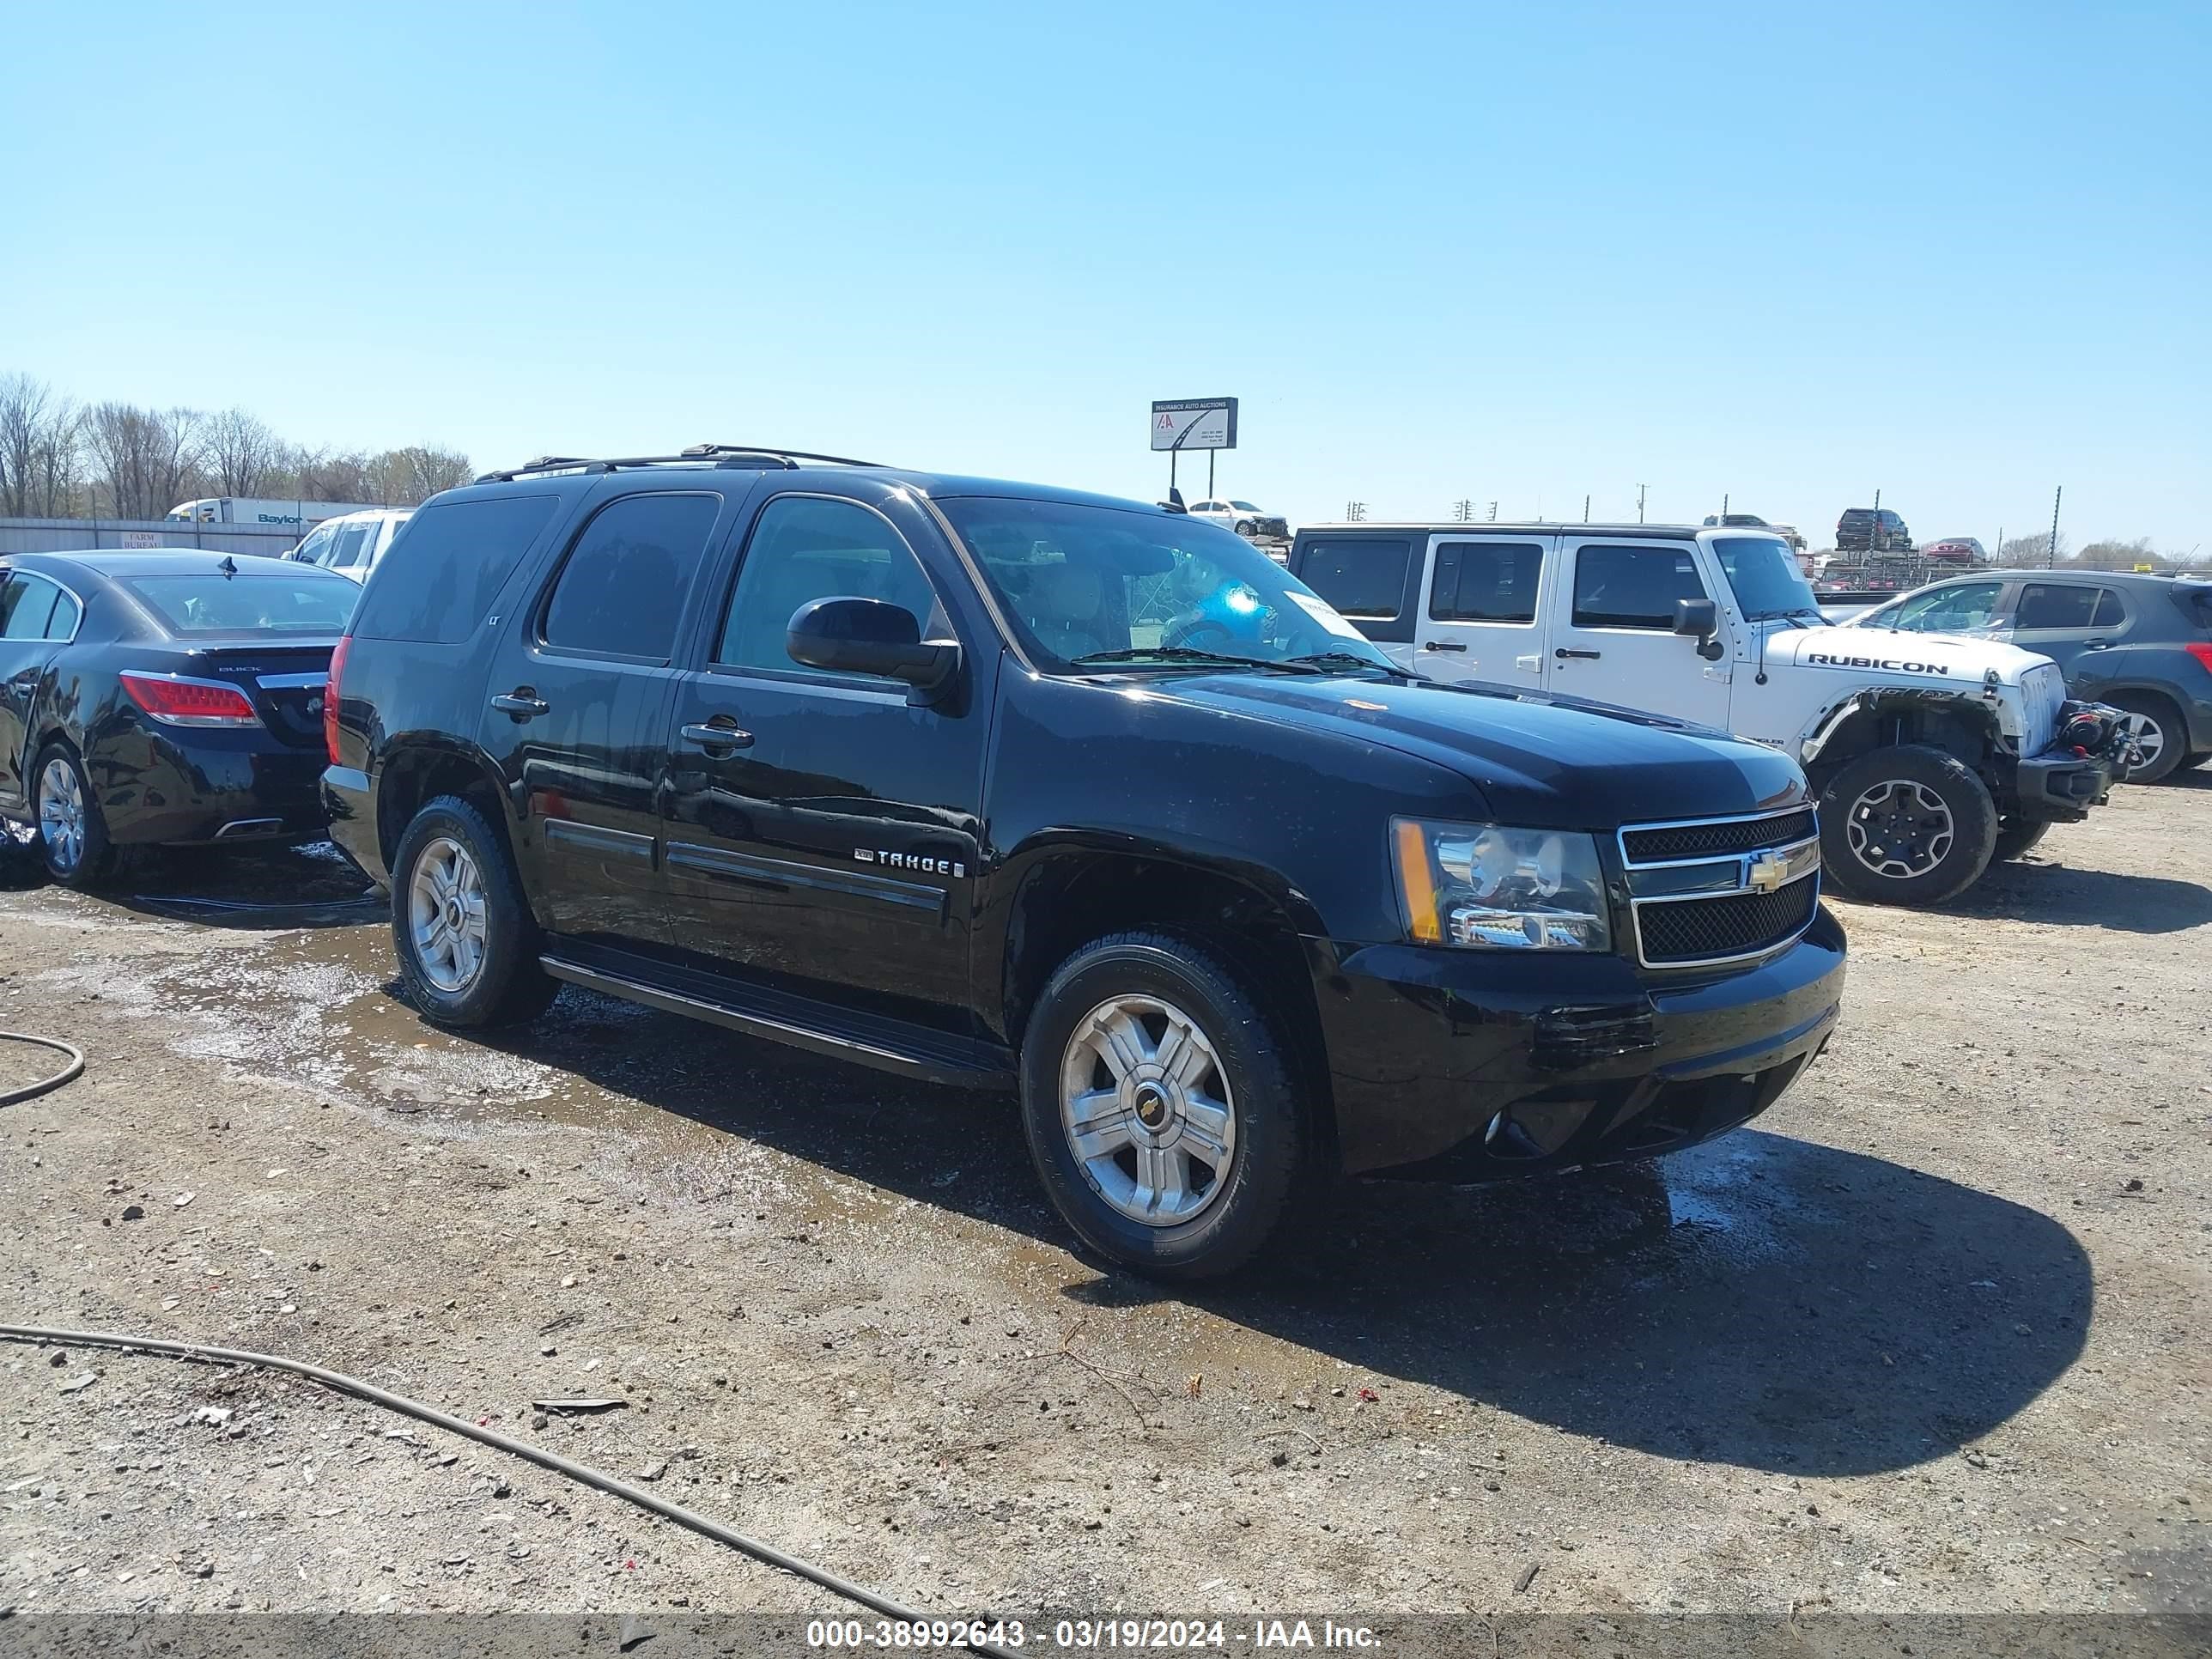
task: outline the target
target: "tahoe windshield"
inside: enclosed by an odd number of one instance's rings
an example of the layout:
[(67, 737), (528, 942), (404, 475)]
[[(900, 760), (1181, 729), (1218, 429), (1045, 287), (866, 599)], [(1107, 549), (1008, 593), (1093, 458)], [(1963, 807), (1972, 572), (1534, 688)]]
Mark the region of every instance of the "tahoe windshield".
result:
[(1030, 653), (1046, 667), (1063, 671), (1204, 665), (1215, 659), (1247, 665), (1399, 671), (1326, 602), (1241, 538), (1205, 520), (1134, 508), (988, 497), (940, 500), (938, 506), (970, 549), (997, 599)]
[(307, 567), (293, 567), (261, 574), (179, 574), (125, 578), (125, 586), (155, 611), (171, 635), (210, 635), (266, 631), (332, 635), (342, 633), (363, 587), (353, 581)]
[(1791, 550), (1784, 542), (1771, 537), (1724, 537), (1713, 538), (1712, 548), (1747, 620), (1753, 621), (1796, 616), (1819, 616), (1817, 601)]

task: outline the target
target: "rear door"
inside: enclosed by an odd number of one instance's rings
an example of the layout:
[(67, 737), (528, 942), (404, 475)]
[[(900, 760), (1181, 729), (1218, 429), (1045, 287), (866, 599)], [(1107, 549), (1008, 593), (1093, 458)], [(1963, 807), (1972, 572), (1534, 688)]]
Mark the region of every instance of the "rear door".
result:
[(1427, 672), (1416, 646), (1428, 537), (1425, 532), (1407, 529), (1369, 532), (1318, 532), (1295, 545), (1290, 562), (1291, 573), (1325, 599), (1400, 665)]
[[(1707, 588), (1692, 543), (1570, 535), (1561, 538), (1560, 580), (1553, 585), (1549, 690), (1555, 692), (1727, 728), (1731, 674), (1728, 655), (1715, 662), (1699, 656), (1697, 640), (1674, 633), (1677, 600), (1725, 598)], [(1720, 638), (1727, 644), (1726, 618)]]
[(727, 501), (720, 489), (688, 488), (621, 495), (594, 507), (531, 604), (519, 608), (495, 653), (482, 719), (483, 749), (500, 761), (523, 817), (517, 853), (543, 922), (551, 932), (590, 943), (631, 946), (659, 939), (662, 910), (656, 786), (666, 752), (667, 719), (679, 625), (704, 556), (723, 520)]
[(1431, 536), (1425, 550), (1427, 574), (1417, 628), (1416, 665), (1439, 680), (1482, 682), (1526, 689), (1542, 689), (1549, 680), (1542, 611), (1547, 568), (1553, 564), (1557, 537), (1449, 533)]
[(2093, 666), (2082, 659), (2124, 645), (2131, 621), (2119, 589), (2092, 582), (2067, 580), (2023, 580), (2011, 610), (2011, 641), (2022, 648), (2052, 659), (2072, 683), (2081, 672)]
[(76, 600), (52, 580), (25, 570), (0, 573), (0, 803), (16, 808), (27, 803), (28, 770), (35, 758), (27, 752), (33, 731), (33, 703), (47, 665), (62, 644), (73, 635), (81, 612)]

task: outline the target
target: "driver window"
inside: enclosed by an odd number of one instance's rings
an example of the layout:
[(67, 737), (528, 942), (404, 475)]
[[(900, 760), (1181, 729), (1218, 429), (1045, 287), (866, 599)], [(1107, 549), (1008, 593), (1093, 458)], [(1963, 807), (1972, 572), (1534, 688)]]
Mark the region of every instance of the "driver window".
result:
[(800, 607), (817, 599), (870, 598), (896, 605), (914, 616), (921, 639), (947, 639), (952, 629), (915, 555), (886, 520), (854, 502), (791, 495), (773, 501), (763, 510), (745, 549), (714, 656), (716, 666), (813, 673), (789, 656), (787, 637), (791, 618)]

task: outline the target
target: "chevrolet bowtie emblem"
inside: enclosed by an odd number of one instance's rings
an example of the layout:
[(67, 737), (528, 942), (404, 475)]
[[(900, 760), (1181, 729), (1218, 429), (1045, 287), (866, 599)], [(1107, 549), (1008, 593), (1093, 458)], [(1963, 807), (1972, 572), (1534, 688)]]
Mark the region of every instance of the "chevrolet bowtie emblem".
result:
[(1767, 849), (1746, 860), (1744, 879), (1746, 886), (1762, 893), (1771, 893), (1785, 884), (1790, 875), (1790, 860), (1780, 853)]

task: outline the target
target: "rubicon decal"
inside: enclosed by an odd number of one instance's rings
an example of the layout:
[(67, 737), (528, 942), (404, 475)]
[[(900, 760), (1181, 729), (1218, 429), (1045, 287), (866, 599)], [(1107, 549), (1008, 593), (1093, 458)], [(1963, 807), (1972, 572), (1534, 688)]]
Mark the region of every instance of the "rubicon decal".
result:
[(964, 863), (945, 859), (874, 849), (859, 848), (853, 854), (858, 862), (878, 864), (885, 867), (959, 878), (966, 876)]
[(1902, 672), (1947, 676), (1949, 671), (1945, 664), (1898, 659), (1879, 659), (1863, 656), (1843, 656), (1818, 653), (1808, 653), (1803, 659), (1808, 665), (1862, 670), (1870, 669)]

